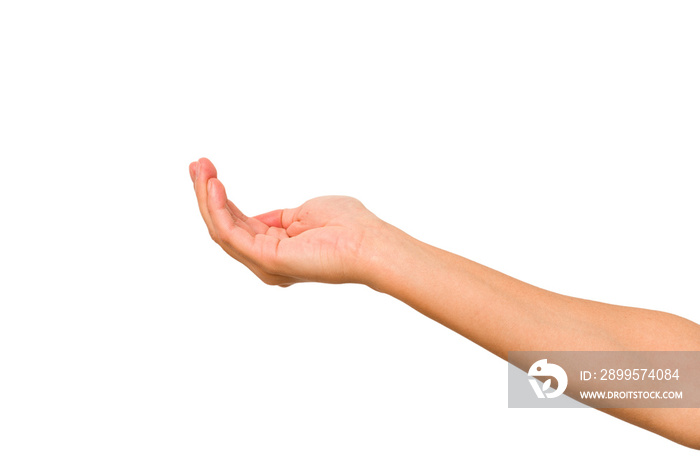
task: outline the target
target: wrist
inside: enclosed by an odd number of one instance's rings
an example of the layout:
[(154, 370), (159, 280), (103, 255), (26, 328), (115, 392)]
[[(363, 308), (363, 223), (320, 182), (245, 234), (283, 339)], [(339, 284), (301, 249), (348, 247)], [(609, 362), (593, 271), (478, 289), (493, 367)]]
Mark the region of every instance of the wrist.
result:
[(403, 285), (406, 281), (407, 274), (418, 269), (426, 269), (429, 254), (429, 246), (412, 237), (406, 233), (390, 224), (383, 222), (370, 241), (372, 245), (369, 249), (364, 265), (364, 270), (362, 283), (377, 291), (397, 297)]

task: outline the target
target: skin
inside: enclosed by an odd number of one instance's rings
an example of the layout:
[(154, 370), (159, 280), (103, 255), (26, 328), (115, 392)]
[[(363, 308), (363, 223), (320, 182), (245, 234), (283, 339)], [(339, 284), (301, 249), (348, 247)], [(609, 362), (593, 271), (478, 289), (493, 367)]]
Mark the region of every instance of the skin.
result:
[[(230, 201), (213, 165), (208, 159), (203, 158), (189, 166), (200, 211), (212, 239), (231, 256), (246, 266), (266, 284), (284, 286), (305, 281), (332, 283), (360, 283), (397, 298), (424, 314), (506, 360), (509, 351), (700, 351), (700, 326), (676, 315), (657, 311), (613, 305), (569, 297), (541, 289), (459, 256), (421, 242), (375, 216), (353, 197), (329, 196), (312, 199), (296, 208), (277, 210), (248, 218)], [(602, 411), (692, 448), (700, 449), (700, 409), (660, 408), (616, 408)]]

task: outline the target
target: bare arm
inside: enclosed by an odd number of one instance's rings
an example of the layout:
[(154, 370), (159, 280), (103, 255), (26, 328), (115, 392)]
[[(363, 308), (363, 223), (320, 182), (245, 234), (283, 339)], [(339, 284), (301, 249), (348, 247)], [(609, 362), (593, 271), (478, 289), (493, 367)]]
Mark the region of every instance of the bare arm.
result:
[[(511, 351), (700, 351), (700, 326), (684, 318), (663, 312), (613, 305), (560, 295), (530, 285), (472, 261), (406, 237), (396, 242), (404, 244), (386, 259), (378, 261), (377, 269), (381, 270), (372, 286), (393, 296), (506, 360)], [(603, 410), (609, 414), (690, 447), (700, 449), (700, 408), (617, 408)], [(396, 232), (398, 238), (404, 233)]]
[[(266, 283), (285, 286), (302, 281), (317, 281), (329, 283), (356, 282), (396, 297), (422, 313), (505, 359), (509, 351), (542, 350), (663, 350), (700, 351), (700, 325), (668, 313), (612, 305), (560, 295), (530, 285), (464, 258), (421, 242), (374, 216), (357, 200), (344, 197), (327, 197), (314, 199), (294, 209), (282, 209), (255, 217), (246, 217), (228, 200), (223, 186), (216, 178), (216, 170), (208, 160), (201, 159), (190, 166), (201, 213), (212, 237), (226, 252), (247, 266)], [(700, 409), (636, 409), (606, 409), (610, 414), (687, 446), (700, 449)]]

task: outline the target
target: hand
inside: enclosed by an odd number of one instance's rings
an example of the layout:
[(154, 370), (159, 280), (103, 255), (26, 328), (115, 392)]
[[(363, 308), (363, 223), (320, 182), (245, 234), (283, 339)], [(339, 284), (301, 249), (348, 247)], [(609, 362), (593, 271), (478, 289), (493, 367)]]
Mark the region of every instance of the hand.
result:
[(368, 270), (375, 259), (383, 237), (389, 226), (369, 211), (357, 200), (351, 197), (335, 196), (320, 197), (308, 201), (296, 208), (277, 210), (253, 217), (247, 217), (228, 199), (223, 184), (218, 180), (215, 167), (208, 159), (203, 158), (189, 166), (201, 214), (212, 238), (231, 256), (245, 265), (267, 284), (285, 286), (302, 281), (316, 281), (330, 283), (341, 283), (345, 282), (366, 283)]

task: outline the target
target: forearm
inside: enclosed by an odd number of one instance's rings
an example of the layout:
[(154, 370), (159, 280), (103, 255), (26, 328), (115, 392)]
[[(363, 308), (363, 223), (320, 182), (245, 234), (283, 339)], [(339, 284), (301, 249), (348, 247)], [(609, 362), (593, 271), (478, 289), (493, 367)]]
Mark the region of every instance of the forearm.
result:
[[(384, 246), (374, 256), (369, 267), (371, 279), (366, 283), (377, 290), (394, 296), (427, 316), (453, 330), (506, 360), (510, 351), (700, 351), (700, 326), (688, 320), (668, 313), (613, 305), (569, 297), (541, 289), (464, 258), (420, 242), (392, 227), (388, 227)], [(608, 409), (607, 413), (693, 448), (700, 449), (700, 409)]]
[(375, 260), (372, 287), (400, 299), (417, 310), (506, 360), (508, 351), (559, 350), (700, 350), (700, 326), (683, 318), (662, 312), (607, 304), (564, 296), (541, 289), (464, 258), (428, 245), (412, 238), (399, 230), (394, 229), (391, 234), (393, 244), (383, 251), (393, 260)]

